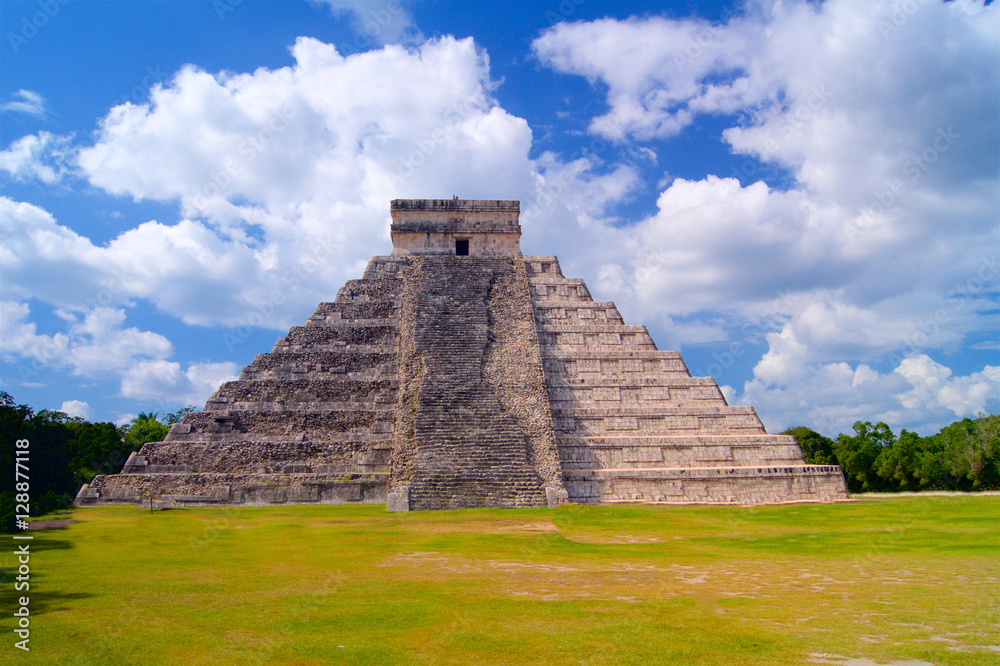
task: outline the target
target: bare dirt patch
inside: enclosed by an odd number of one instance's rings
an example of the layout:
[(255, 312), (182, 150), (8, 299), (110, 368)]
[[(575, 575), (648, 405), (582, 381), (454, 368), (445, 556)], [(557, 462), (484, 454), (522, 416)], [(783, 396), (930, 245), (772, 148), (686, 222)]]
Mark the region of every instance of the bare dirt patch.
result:
[(32, 531), (37, 530), (64, 528), (72, 524), (73, 521), (69, 519), (50, 519), (46, 520), (29, 522), (27, 529)]

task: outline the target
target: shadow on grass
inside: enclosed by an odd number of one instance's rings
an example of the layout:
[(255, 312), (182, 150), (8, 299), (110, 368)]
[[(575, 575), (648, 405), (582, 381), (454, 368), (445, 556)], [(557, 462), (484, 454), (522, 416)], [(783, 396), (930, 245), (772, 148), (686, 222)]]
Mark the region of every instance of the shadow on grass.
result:
[[(37, 554), (48, 551), (71, 550), (74, 546), (69, 539), (58, 538), (58, 534), (67, 528), (64, 526), (46, 528), (44, 537), (40, 537), (40, 531), (34, 531), (32, 540), (16, 540), (7, 535), (3, 535), (9, 538), (0, 539), (0, 560), (3, 564), (0, 568), (0, 607), (8, 609), (21, 607), (18, 601), (20, 597), (28, 597), (30, 601), (30, 611), (32, 615), (68, 609), (71, 601), (87, 598), (95, 595), (87, 593), (64, 592), (48, 589), (45, 582), (46, 575), (35, 563)], [(30, 569), (27, 575), (20, 574), (19, 546), (28, 545), (30, 558), (27, 565)], [(28, 582), (28, 589), (17, 590), (15, 586), (22, 582)]]

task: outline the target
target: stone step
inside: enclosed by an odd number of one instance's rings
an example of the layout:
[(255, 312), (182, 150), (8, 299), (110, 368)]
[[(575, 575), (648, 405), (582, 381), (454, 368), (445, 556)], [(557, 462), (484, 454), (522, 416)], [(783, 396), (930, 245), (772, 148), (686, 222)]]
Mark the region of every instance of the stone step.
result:
[(648, 386), (644, 387), (625, 387), (609, 386), (580, 389), (570, 386), (552, 388), (548, 390), (551, 408), (562, 412), (583, 409), (602, 409), (635, 408), (639, 406), (660, 409), (680, 409), (686, 406), (698, 407), (715, 406), (726, 406), (726, 402), (720, 390), (714, 387), (705, 386), (683, 387)]
[(305, 328), (320, 326), (344, 330), (355, 329), (367, 329), (381, 327), (396, 328), (396, 320), (391, 317), (392, 312), (391, 308), (387, 316), (366, 318), (357, 317), (343, 318), (339, 311), (324, 315), (314, 314), (309, 316), (306, 321)]
[[(571, 354), (578, 350), (605, 352), (614, 352), (620, 350), (629, 350), (656, 349), (655, 345), (650, 342), (645, 343), (623, 340), (623, 341), (603, 343), (590, 343), (584, 342), (577, 344), (564, 344), (560, 343), (556, 344), (542, 343), (540, 347), (543, 355), (552, 352), (559, 354)], [(540, 337), (544, 337), (543, 333)]]
[(628, 406), (616, 406), (612, 408), (598, 407), (593, 408), (583, 407), (556, 408), (553, 404), (553, 413), (556, 418), (655, 418), (681, 416), (698, 418), (707, 417), (750, 417), (756, 419), (757, 415), (753, 407), (745, 406), (732, 406), (724, 405), (685, 406), (675, 408), (663, 407)]
[(539, 276), (547, 275), (562, 276), (561, 267), (557, 256), (531, 255), (524, 255), (522, 258), (524, 262), (526, 275), (529, 281)]
[(123, 469), (122, 474), (232, 473), (239, 472), (246, 474), (311, 473), (339, 476), (350, 474), (388, 473), (391, 447), (368, 449), (352, 447), (345, 443), (329, 443), (301, 442), (295, 446), (269, 445), (260, 442), (246, 443), (172, 443), (148, 450), (150, 456), (132, 455)]
[(567, 356), (586, 351), (618, 352), (623, 351), (643, 351), (656, 350), (656, 347), (648, 333), (643, 332), (627, 333), (614, 332), (604, 333), (555, 333), (539, 332), (538, 337), (540, 345), (540, 350), (543, 355), (560, 356)]
[[(584, 303), (574, 303), (570, 309), (582, 312), (590, 312), (596, 315), (601, 311), (617, 311), (617, 307), (613, 301), (591, 301)], [(547, 302), (533, 304), (536, 314), (541, 313), (550, 316), (558, 316), (558, 311), (567, 309), (558, 304), (546, 301)]]
[(532, 300), (537, 303), (553, 302), (553, 301), (569, 303), (580, 302), (594, 302), (591, 296), (582, 280), (575, 281), (566, 279), (558, 281), (532, 282), (530, 286)]
[(696, 467), (729, 465), (746, 466), (802, 465), (804, 461), (800, 448), (793, 437), (776, 435), (725, 436), (679, 437), (615, 437), (593, 438), (558, 438), (557, 443), (563, 469), (614, 468)]
[(771, 434), (764, 433), (753, 435), (726, 433), (709, 433), (692, 435), (615, 435), (575, 437), (571, 436), (561, 436), (556, 439), (560, 447), (614, 447), (655, 446), (659, 445), (684, 447), (702, 445), (709, 446), (716, 445), (739, 446), (762, 446), (774, 444), (784, 445), (796, 443), (795, 437), (789, 435)]
[(755, 413), (739, 412), (731, 414), (691, 414), (691, 410), (678, 410), (673, 414), (638, 414), (624, 417), (612, 410), (590, 410), (610, 413), (603, 415), (582, 416), (578, 415), (554, 415), (554, 426), (557, 436), (597, 436), (641, 434), (649, 436), (672, 435), (696, 435), (728, 432), (734, 434), (766, 434)]
[(588, 379), (594, 382), (599, 376), (605, 378), (640, 374), (647, 376), (663, 373), (683, 377), (691, 376), (686, 366), (681, 358), (668, 352), (637, 350), (626, 351), (602, 350), (583, 350), (571, 353), (551, 348), (542, 348), (542, 358), (547, 378), (554, 382), (566, 379)]
[(294, 353), (340, 353), (351, 352), (357, 354), (395, 354), (398, 349), (398, 340), (377, 344), (349, 344), (343, 341), (334, 341), (327, 343), (309, 344), (292, 344), (281, 338), (275, 345), (271, 353), (277, 363), (283, 363), (283, 354)]
[(544, 356), (543, 360), (569, 360), (578, 361), (582, 360), (617, 361), (629, 360), (642, 361), (660, 361), (669, 360), (683, 365), (683, 360), (679, 352), (644, 349), (640, 350), (590, 351), (582, 350), (564, 354), (549, 353)]
[(545, 324), (538, 327), (540, 334), (634, 334), (648, 334), (647, 327), (640, 325), (631, 325), (610, 323), (577, 324)]
[(395, 395), (386, 395), (364, 400), (343, 401), (339, 402), (314, 400), (302, 398), (277, 401), (243, 401), (213, 400), (205, 412), (223, 412), (238, 411), (247, 413), (258, 412), (293, 411), (304, 414), (321, 414), (339, 412), (369, 412), (384, 413), (393, 412), (395, 405)]
[(217, 403), (257, 402), (278, 403), (285, 401), (323, 403), (338, 402), (343, 403), (365, 401), (378, 401), (380, 396), (388, 396), (394, 401), (396, 390), (399, 384), (398, 378), (378, 380), (361, 380), (331, 373), (318, 373), (320, 377), (313, 375), (308, 378), (283, 380), (270, 378), (258, 378), (224, 383), (210, 398), (208, 402)]
[(391, 434), (391, 422), (386, 421), (387, 430), (383, 432), (373, 432), (374, 429), (359, 429), (343, 432), (323, 432), (284, 434), (247, 433), (232, 431), (208, 433), (191, 430), (189, 425), (181, 423), (173, 425), (162, 443), (180, 442), (185, 443), (217, 443), (240, 444), (249, 442), (262, 445), (287, 442), (348, 443), (369, 443), (385, 441)]
[(571, 501), (585, 503), (622, 502), (628, 501), (694, 503), (701, 502), (751, 504), (796, 501), (830, 501), (847, 499), (846, 487), (839, 466), (785, 465), (781, 466), (719, 466), (707, 467), (600, 469), (577, 469), (564, 471), (564, 482)]
[(581, 286), (586, 287), (585, 281), (580, 278), (570, 278), (566, 277), (561, 274), (549, 273), (539, 273), (526, 276), (530, 287), (541, 286)]
[(713, 395), (719, 388), (714, 379), (707, 377), (695, 377), (673, 373), (658, 372), (650, 374), (640, 371), (622, 373), (618, 376), (603, 376), (596, 370), (582, 374), (578, 378), (555, 377), (549, 382), (550, 396), (555, 389), (561, 392), (567, 390), (584, 393), (598, 389), (616, 388), (623, 390), (635, 389), (653, 391), (675, 389), (679, 390), (710, 389)]
[(374, 351), (362, 350), (358, 348), (316, 351), (311, 350), (301, 351), (282, 350), (278, 352), (257, 355), (251, 365), (244, 367), (244, 373), (250, 373), (276, 369), (299, 368), (303, 370), (331, 370), (342, 367), (347, 372), (366, 371), (375, 368), (390, 368), (397, 360), (397, 345), (384, 345)]
[(220, 504), (255, 506), (310, 503), (325, 504), (364, 503), (380, 504), (386, 502), (388, 474), (382, 473), (353, 474), (339, 477), (323, 474), (251, 474), (191, 473), (187, 474), (142, 474), (102, 475), (81, 489), (76, 500), (80, 504), (115, 503), (148, 504), (151, 500), (158, 508)]
[(310, 412), (302, 412), (288, 409), (276, 410), (231, 410), (227, 412), (199, 412), (186, 415), (181, 425), (190, 426), (190, 433), (227, 434), (234, 438), (250, 433), (286, 437), (297, 435), (309, 439), (329, 439), (332, 433), (365, 432), (390, 432), (394, 421), (391, 411), (381, 407), (373, 410), (344, 409)]
[(320, 347), (338, 344), (351, 345), (376, 345), (389, 344), (388, 340), (398, 338), (398, 331), (395, 326), (383, 324), (367, 326), (340, 325), (336, 326), (312, 326), (292, 327), (284, 338), (282, 346), (306, 345), (310, 347)]

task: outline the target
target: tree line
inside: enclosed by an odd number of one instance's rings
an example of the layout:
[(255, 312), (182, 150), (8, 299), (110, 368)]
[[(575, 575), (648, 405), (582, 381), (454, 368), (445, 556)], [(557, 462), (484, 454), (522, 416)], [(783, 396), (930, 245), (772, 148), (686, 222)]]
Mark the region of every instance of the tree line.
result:
[[(157, 413), (141, 413), (127, 424), (120, 426), (105, 422), (95, 423), (57, 411), (43, 409), (37, 413), (27, 405), (17, 404), (10, 394), (0, 391), (0, 461), (3, 471), (0, 475), (0, 533), (13, 531), (17, 504), (19, 489), (28, 488), (30, 515), (35, 516), (70, 507), (79, 489), (97, 475), (118, 473), (130, 454), (147, 442), (162, 441), (172, 424), (194, 408), (188, 407), (160, 418)], [(16, 444), (18, 440), (27, 441), (27, 455), (18, 456)], [(15, 478), (16, 461), (22, 462), (21, 472), (28, 478)]]
[(781, 434), (793, 435), (801, 447), (807, 462), (811, 464), (841, 465), (850, 492), (880, 491), (967, 490), (1000, 489), (1000, 415), (980, 413), (977, 419), (967, 418), (953, 423), (934, 435), (925, 438), (903, 428), (897, 438), (886, 423), (855, 422), (852, 434), (840, 434), (833, 440), (804, 426), (789, 428)]
[[(99, 474), (118, 474), (130, 454), (148, 442), (162, 441), (170, 426), (195, 408), (187, 407), (160, 418), (157, 413), (141, 413), (127, 424), (95, 423), (54, 410), (35, 411), (27, 405), (19, 404), (7, 393), (0, 391), (0, 462), (6, 471), (0, 474), (0, 532), (13, 531), (18, 491), (14, 472), (17, 459), (26, 464), (30, 499), (31, 515), (35, 516), (70, 507), (80, 487)], [(834, 440), (804, 426), (789, 428), (783, 434), (795, 436), (808, 464), (841, 465), (850, 492), (924, 490), (928, 489), (975, 490), (1000, 488), (1000, 415), (980, 414), (978, 418), (955, 422), (927, 438), (903, 429), (897, 437), (885, 423), (855, 422), (853, 434), (839, 434)], [(27, 459), (17, 457), (15, 442), (26, 439), (30, 444)]]

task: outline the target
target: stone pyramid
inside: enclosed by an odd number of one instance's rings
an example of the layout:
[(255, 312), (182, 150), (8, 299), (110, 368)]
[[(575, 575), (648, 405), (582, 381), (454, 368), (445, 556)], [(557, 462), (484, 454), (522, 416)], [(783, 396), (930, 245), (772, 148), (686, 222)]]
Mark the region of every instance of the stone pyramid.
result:
[(391, 203), (393, 254), (371, 258), (363, 278), (346, 283), (332, 303), (322, 303), (302, 327), (295, 327), (210, 398), (202, 412), (188, 414), (161, 442), (147, 444), (129, 458), (120, 474), (98, 476), (78, 493), (77, 504), (152, 502), (161, 506), (216, 504), (386, 503), (391, 510), (501, 506), (518, 507), (627, 501), (747, 503), (844, 500), (848, 495), (840, 467), (806, 465), (795, 439), (767, 433), (752, 407), (728, 406), (714, 379), (691, 376), (678, 352), (658, 351), (645, 327), (626, 325), (613, 302), (593, 301), (583, 280), (564, 277), (555, 256), (523, 256), (520, 251), (519, 201), (456, 200), (396, 200)]

